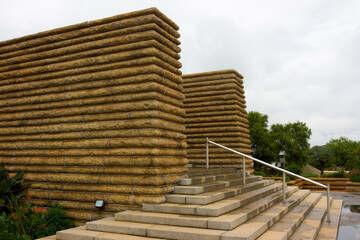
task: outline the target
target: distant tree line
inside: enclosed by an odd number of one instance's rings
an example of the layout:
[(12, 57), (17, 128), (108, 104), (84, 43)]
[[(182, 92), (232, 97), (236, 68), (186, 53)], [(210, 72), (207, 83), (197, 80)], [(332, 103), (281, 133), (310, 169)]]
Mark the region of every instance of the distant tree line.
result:
[(251, 145), (254, 150), (253, 155), (254, 157), (269, 163), (278, 162), (279, 158), (279, 151), (286, 151), (286, 168), (291, 171), (299, 174), (302, 166), (307, 163), (319, 169), (323, 172), (325, 168), (337, 167), (341, 166), (348, 170), (355, 169), (360, 169), (360, 142), (353, 141), (343, 137), (336, 139), (332, 139), (323, 146), (315, 146), (311, 148), (309, 142), (311, 135), (311, 129), (307, 127), (306, 123), (300, 122), (281, 124), (274, 124), (269, 127), (268, 122), (268, 116), (251, 110), (248, 115)]
[(360, 141), (354, 141), (349, 139), (345, 137), (341, 137), (338, 139), (332, 139), (325, 144), (326, 145), (312, 147), (308, 152), (309, 156), (309, 164), (321, 170), (322, 174), (325, 168), (331, 168), (335, 169), (339, 167), (345, 168), (347, 170), (360, 169)]

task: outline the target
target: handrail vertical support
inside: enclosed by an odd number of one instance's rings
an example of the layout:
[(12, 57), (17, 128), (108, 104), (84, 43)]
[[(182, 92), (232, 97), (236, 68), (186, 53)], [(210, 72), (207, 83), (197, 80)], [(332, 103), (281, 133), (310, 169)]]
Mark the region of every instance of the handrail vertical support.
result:
[(285, 203), (286, 199), (286, 174), (287, 173), (283, 172), (283, 200)]
[(246, 161), (244, 156), (243, 158), (243, 165), (242, 169), (243, 173), (243, 187), (246, 183)]
[(327, 184), (327, 222), (331, 222), (330, 215), (330, 186), (328, 182)]
[(209, 169), (209, 156), (208, 141), (208, 136), (206, 139), (206, 169)]

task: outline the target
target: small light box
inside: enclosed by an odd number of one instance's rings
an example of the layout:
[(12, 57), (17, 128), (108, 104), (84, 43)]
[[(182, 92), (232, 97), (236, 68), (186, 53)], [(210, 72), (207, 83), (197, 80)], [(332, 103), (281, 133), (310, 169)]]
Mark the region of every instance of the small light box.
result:
[(105, 203), (104, 200), (96, 200), (95, 205), (96, 208), (102, 209), (103, 208)]

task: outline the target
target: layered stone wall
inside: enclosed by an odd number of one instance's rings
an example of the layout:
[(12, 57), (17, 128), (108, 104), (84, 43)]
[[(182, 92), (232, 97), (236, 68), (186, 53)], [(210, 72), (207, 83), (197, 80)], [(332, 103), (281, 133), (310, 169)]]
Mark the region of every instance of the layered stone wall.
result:
[[(234, 70), (225, 70), (221, 71), (208, 72), (195, 74), (183, 75), (183, 83), (185, 98), (184, 103), (184, 107), (186, 111), (186, 131), (188, 147), (188, 155), (189, 162), (199, 165), (204, 165), (206, 157), (205, 143), (207, 137), (211, 140), (246, 154), (251, 154), (248, 124), (242, 76)], [(242, 162), (242, 158), (235, 154), (223, 149), (210, 144), (209, 147), (210, 156), (209, 161), (211, 166), (222, 165), (238, 165)], [(252, 170), (251, 160), (247, 160), (247, 169)]]
[[(155, 8), (144, 10), (74, 25), (6, 41), (0, 43), (0, 162), (5, 163), (10, 172), (25, 171), (24, 179), (30, 183), (29, 194), (33, 195), (33, 202), (39, 205), (58, 202), (65, 206), (70, 217), (80, 220), (92, 220), (123, 209), (135, 208), (144, 202), (163, 202), (165, 194), (171, 191), (173, 186), (186, 171), (186, 151), (182, 85), (180, 57), (178, 26)], [(104, 211), (100, 211), (94, 208), (95, 199), (104, 199), (106, 203)]]

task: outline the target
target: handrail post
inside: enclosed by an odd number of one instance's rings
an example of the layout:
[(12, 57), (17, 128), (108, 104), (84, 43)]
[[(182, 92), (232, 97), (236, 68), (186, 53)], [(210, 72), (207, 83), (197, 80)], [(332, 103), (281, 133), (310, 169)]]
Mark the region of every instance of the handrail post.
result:
[(209, 169), (209, 156), (208, 141), (208, 137), (206, 137), (206, 169)]
[(246, 183), (246, 161), (244, 156), (243, 158), (243, 169), (242, 167), (243, 173), (243, 187)]
[(331, 222), (330, 215), (330, 186), (328, 182), (327, 184), (327, 222)]
[(286, 174), (287, 173), (283, 172), (283, 200), (285, 203), (286, 199)]

